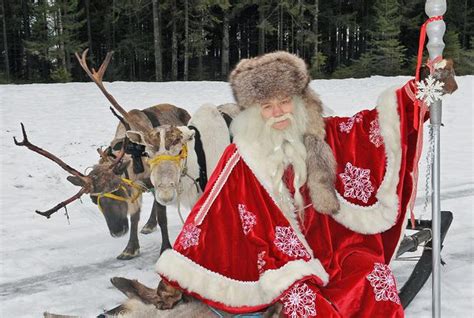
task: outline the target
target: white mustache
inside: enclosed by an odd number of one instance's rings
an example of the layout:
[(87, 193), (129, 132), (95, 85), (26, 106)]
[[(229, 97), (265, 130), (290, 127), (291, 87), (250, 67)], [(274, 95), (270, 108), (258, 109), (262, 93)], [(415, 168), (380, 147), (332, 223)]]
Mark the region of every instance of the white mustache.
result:
[(282, 115), (277, 117), (271, 117), (268, 119), (267, 120), (265, 124), (267, 127), (285, 120), (289, 119), (293, 122), (294, 120), (294, 118), (293, 114), (289, 113), (286, 113)]

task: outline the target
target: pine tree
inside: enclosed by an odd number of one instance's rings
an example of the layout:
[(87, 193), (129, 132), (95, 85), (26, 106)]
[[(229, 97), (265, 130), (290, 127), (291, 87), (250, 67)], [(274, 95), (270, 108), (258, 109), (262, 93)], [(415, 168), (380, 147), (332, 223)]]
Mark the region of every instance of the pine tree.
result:
[(357, 74), (357, 70), (365, 74), (363, 75), (373, 74), (389, 76), (400, 74), (403, 65), (406, 59), (404, 55), (405, 47), (401, 44), (399, 39), (400, 35), (401, 15), (400, 17), (400, 6), (397, 0), (385, 0), (381, 1), (376, 1), (373, 8), (374, 12), (374, 28), (367, 31), (370, 38), (368, 42), (368, 49), (350, 68), (356, 73), (357, 78), (363, 74)]
[(370, 32), (372, 39), (369, 43), (371, 56), (373, 64), (373, 69), (376, 74), (389, 76), (399, 74), (401, 70), (401, 65), (405, 62), (404, 53), (405, 48), (399, 42), (401, 17), (400, 14), (400, 6), (397, 0), (384, 0), (382, 1), (377, 1), (374, 6), (375, 14), (375, 26), (374, 31)]
[[(67, 81), (71, 80), (71, 64), (70, 60), (74, 52), (81, 50), (83, 46), (78, 40), (77, 35), (78, 30), (85, 24), (85, 20), (81, 20), (83, 12), (77, 9), (78, 5), (78, 0), (60, 0), (50, 1), (44, 0), (36, 2), (33, 6), (33, 19), (31, 40), (25, 42), (26, 47), (30, 54), (38, 57), (44, 61), (45, 75), (49, 76), (56, 81)], [(52, 68), (52, 74), (48, 73)]]

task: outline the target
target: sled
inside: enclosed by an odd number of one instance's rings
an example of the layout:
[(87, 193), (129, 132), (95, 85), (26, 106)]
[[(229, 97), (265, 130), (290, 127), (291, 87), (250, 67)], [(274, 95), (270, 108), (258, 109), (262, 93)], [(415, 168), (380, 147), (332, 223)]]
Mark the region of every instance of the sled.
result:
[[(396, 260), (402, 255), (407, 252), (416, 252), (419, 246), (423, 245), (422, 253), (408, 279), (399, 291), (399, 295), (403, 308), (407, 308), (408, 306), (424, 285), (430, 276), (433, 270), (432, 263), (432, 230), (432, 220), (416, 220), (415, 221), (415, 228), (412, 229), (411, 224), (407, 224), (407, 230), (416, 230), (415, 234), (405, 235), (396, 253)], [(441, 211), (441, 244), (443, 243), (453, 219), (453, 214), (449, 211)]]

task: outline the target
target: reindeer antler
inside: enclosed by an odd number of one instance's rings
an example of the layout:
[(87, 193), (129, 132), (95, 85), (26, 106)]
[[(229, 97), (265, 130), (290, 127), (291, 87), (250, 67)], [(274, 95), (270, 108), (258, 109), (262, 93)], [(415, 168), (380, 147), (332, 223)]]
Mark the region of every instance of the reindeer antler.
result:
[(19, 142), (13, 137), (15, 145), (20, 146), (24, 146), (33, 151), (55, 162), (65, 170), (71, 174), (78, 177), (82, 180), (83, 185), (81, 189), (77, 194), (66, 200), (60, 203), (51, 209), (45, 212), (35, 211), (39, 214), (49, 218), (51, 214), (55, 213), (56, 211), (77, 199), (85, 193), (89, 193), (91, 188), (92, 180), (91, 182), (90, 177), (86, 176), (70, 166), (60, 159), (54, 155), (47, 151), (31, 143), (28, 139), (23, 123), (21, 123), (22, 132), (23, 136), (23, 141)]
[(54, 207), (44, 212), (38, 211), (40, 210), (35, 210), (35, 212), (39, 214), (48, 218), (53, 214), (63, 207), (65, 207), (70, 203), (80, 198), (83, 194), (87, 193), (87, 191), (83, 186), (80, 191), (70, 198), (58, 204)]
[(23, 123), (21, 123), (22, 132), (23, 136), (23, 140), (22, 142), (18, 142), (15, 137), (13, 137), (14, 141), (14, 143), (18, 146), (24, 146), (33, 151), (45, 157), (50, 159), (55, 162), (65, 170), (71, 174), (77, 176), (81, 178), (87, 178), (87, 177), (75, 169), (73, 168), (57, 157), (49, 152), (29, 142)]
[(76, 51), (75, 55), (81, 66), (91, 79), (99, 88), (106, 97), (111, 103), (114, 108), (119, 112), (128, 123), (133, 123), (140, 131), (146, 132), (150, 129), (144, 125), (143, 125), (138, 121), (134, 120), (129, 114), (116, 100), (110, 93), (106, 90), (102, 80), (105, 72), (107, 68), (114, 51), (108, 52), (105, 59), (99, 68), (98, 72), (93, 69), (92, 70), (88, 67), (86, 59), (88, 51), (86, 48), (81, 57)]

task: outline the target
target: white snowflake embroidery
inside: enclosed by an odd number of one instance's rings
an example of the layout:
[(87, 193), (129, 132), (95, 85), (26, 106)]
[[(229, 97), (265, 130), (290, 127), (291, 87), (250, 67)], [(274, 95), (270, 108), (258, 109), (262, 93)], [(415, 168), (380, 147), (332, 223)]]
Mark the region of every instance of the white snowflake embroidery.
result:
[(370, 124), (369, 137), (370, 141), (378, 148), (379, 147), (383, 144), (383, 138), (380, 133), (380, 128), (379, 123), (377, 119), (374, 119)]
[(416, 98), (421, 99), (429, 106), (434, 102), (441, 99), (442, 95), (442, 91), (444, 83), (437, 80), (432, 76), (430, 74), (425, 80), (417, 82), (417, 86), (418, 92), (417, 90)]
[(396, 288), (395, 279), (388, 265), (380, 263), (374, 263), (374, 268), (372, 272), (366, 277), (370, 283), (374, 290), (375, 298), (376, 301), (391, 301), (395, 303), (400, 304), (400, 299)]
[(183, 229), (180, 238), (179, 242), (181, 246), (185, 249), (186, 249), (192, 246), (198, 245), (199, 238), (201, 230), (193, 224), (187, 224)]
[(238, 207), (239, 212), (241, 220), (244, 233), (246, 235), (249, 233), (256, 224), (256, 218), (255, 214), (252, 213), (247, 210), (245, 205), (243, 204), (239, 204)]
[(316, 307), (315, 303), (316, 299), (316, 293), (311, 290), (305, 283), (300, 283), (302, 284), (297, 284), (290, 290), (287, 293), (282, 299), (285, 314), (292, 318), (309, 317), (313, 317), (317, 315)]
[(348, 119), (347, 122), (343, 122), (339, 123), (339, 128), (341, 132), (349, 133), (353, 127), (354, 123), (354, 122), (358, 123), (362, 121), (362, 115), (358, 113)]
[(266, 263), (264, 259), (266, 253), (267, 252), (263, 251), (259, 253), (258, 252), (257, 259), (257, 265), (258, 271), (260, 275), (263, 273), (263, 269)]
[(374, 189), (370, 180), (370, 169), (364, 169), (353, 166), (350, 162), (346, 163), (346, 164), (344, 173), (340, 173), (339, 175), (344, 185), (344, 197), (356, 198), (366, 203), (370, 197)]
[(287, 255), (291, 257), (301, 257), (310, 258), (309, 254), (298, 238), (294, 230), (290, 227), (284, 227), (276, 226), (275, 230), (276, 232), (274, 243), (277, 248), (282, 252)]

